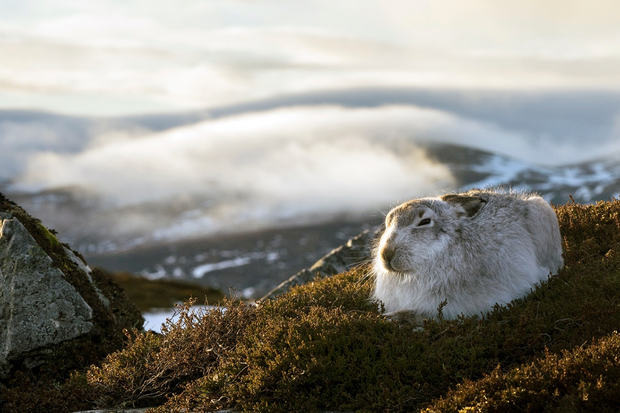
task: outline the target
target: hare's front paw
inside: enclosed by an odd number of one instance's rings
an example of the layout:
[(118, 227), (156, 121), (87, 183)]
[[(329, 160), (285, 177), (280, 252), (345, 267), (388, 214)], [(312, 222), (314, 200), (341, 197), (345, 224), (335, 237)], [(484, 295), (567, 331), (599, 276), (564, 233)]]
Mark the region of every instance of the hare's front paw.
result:
[(401, 311), (396, 311), (383, 314), (388, 320), (399, 323), (404, 324), (411, 325), (416, 330), (423, 330), (423, 319), (416, 311), (410, 311), (405, 310)]

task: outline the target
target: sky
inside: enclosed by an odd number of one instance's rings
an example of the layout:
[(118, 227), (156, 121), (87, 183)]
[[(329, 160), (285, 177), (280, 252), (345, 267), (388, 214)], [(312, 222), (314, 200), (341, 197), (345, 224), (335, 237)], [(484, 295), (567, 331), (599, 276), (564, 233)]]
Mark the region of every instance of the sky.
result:
[[(620, 153), (620, 2), (609, 0), (574, 1), (568, 0), (300, 0), (295, 2), (280, 0), (4, 0), (0, 2), (0, 183), (9, 182), (9, 190), (33, 192), (68, 188), (100, 208), (124, 213), (97, 214), (102, 217), (93, 231), (158, 231), (165, 225), (169, 232), (210, 231), (265, 225), (287, 218), (379, 211), (407, 199), (456, 189), (450, 170), (426, 156), (422, 143), (443, 142), (481, 149), (540, 165), (566, 165)], [(51, 227), (71, 229), (75, 214), (52, 210)], [(144, 211), (157, 210), (156, 218)]]
[(555, 89), (578, 88), (618, 90), (620, 85), (620, 3), (612, 0), (577, 1), (541, 0), (498, 1), (486, 0), (338, 0), (307, 0), (292, 2), (277, 0), (187, 0), (129, 1), (105, 0), (6, 0), (0, 3), (0, 108), (40, 109), (62, 114), (109, 116), (211, 108), (287, 94), (364, 87), (442, 87), (500, 89)]

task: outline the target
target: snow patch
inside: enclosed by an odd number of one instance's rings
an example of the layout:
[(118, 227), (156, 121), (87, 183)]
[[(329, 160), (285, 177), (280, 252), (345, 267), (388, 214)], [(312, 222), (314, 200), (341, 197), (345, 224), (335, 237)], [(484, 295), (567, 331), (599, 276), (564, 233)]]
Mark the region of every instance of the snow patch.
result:
[[(142, 314), (145, 320), (144, 327), (145, 331), (152, 330), (159, 333), (163, 324), (168, 320), (175, 322), (178, 316), (178, 312), (176, 309), (163, 310), (157, 310), (146, 312)], [(191, 310), (191, 314), (197, 314), (205, 311), (209, 311), (219, 309), (224, 312), (226, 308), (214, 306), (200, 305), (202, 306), (193, 306)]]
[(243, 266), (248, 264), (251, 262), (251, 258), (247, 257), (240, 257), (230, 260), (223, 261), (215, 263), (204, 264), (193, 269), (192, 274), (193, 278), (202, 278), (206, 274), (213, 271), (225, 269), (227, 268)]

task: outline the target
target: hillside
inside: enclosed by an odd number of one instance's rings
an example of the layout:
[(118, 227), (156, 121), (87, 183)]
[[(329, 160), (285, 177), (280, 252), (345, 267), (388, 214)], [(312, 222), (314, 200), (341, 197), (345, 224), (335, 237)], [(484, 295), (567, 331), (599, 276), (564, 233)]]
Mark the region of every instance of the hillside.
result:
[[(373, 200), (372, 209), (362, 216), (348, 212), (336, 215), (307, 216), (305, 221), (295, 218), (281, 221), (278, 225), (258, 230), (247, 228), (240, 232), (218, 233), (200, 232), (201, 220), (191, 214), (202, 208), (183, 198), (161, 203), (144, 203), (121, 207), (113, 207), (74, 188), (66, 188), (35, 193), (15, 193), (10, 196), (61, 234), (63, 240), (82, 252), (90, 264), (112, 271), (126, 271), (143, 275), (148, 278), (165, 278), (185, 281), (216, 288), (226, 292), (232, 287), (249, 298), (258, 298), (301, 269), (310, 267), (316, 260), (363, 230), (380, 224), (390, 205), (378, 205)], [(555, 204), (564, 204), (571, 194), (576, 202), (584, 204), (618, 197), (620, 185), (620, 163), (617, 155), (609, 154), (608, 158), (560, 166), (541, 166), (499, 154), (464, 146), (436, 143), (427, 145), (424, 149), (430, 158), (449, 169), (458, 187), (467, 188), (502, 184), (537, 192)], [(136, 217), (142, 217), (139, 222), (157, 223), (155, 228), (123, 238), (113, 232), (112, 228), (119, 225), (131, 228)], [(175, 228), (175, 237), (166, 237), (167, 229)], [(76, 216), (80, 218), (80, 225), (75, 225)]]
[(246, 411), (310, 411), (333, 410), (409, 411), (423, 409), (430, 412), (453, 411), (470, 408), (476, 411), (615, 411), (619, 408), (620, 365), (616, 359), (620, 341), (616, 332), (620, 321), (620, 202), (616, 200), (589, 205), (570, 204), (556, 208), (564, 241), (565, 268), (527, 296), (481, 317), (426, 322), (422, 331), (412, 331), (411, 327), (387, 321), (367, 299), (371, 286), (366, 266), (296, 288), (288, 294), (255, 307), (229, 301), (225, 312), (216, 311), (190, 316), (190, 303), (183, 307), (179, 320), (168, 324), (161, 335), (134, 332), (127, 349), (110, 355), (101, 365), (93, 366), (86, 372), (77, 372), (62, 385), (21, 382), (1, 392), (9, 412), (12, 407), (53, 410), (61, 399), (76, 410), (105, 406), (163, 406), (153, 412), (231, 408)]
[(430, 144), (427, 148), (428, 154), (439, 162), (448, 166), (460, 187), (471, 188), (481, 188), (499, 185), (525, 189), (539, 193), (548, 201), (557, 204), (563, 204), (570, 196), (578, 203), (591, 203), (601, 200), (608, 200), (619, 194), (620, 180), (620, 154), (610, 154), (606, 157), (585, 162), (555, 166), (544, 166), (526, 162), (507, 156), (462, 146), (443, 144)]

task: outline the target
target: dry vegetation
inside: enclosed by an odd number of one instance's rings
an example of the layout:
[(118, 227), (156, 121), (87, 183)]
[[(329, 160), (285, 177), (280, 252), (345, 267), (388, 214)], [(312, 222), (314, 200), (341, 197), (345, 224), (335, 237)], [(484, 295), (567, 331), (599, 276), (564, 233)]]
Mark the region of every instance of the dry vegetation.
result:
[(189, 304), (180, 308), (182, 317), (176, 322), (168, 324), (162, 335), (134, 332), (126, 349), (111, 354), (99, 364), (30, 396), (38, 404), (28, 404), (17, 382), (2, 391), (7, 411), (44, 411), (38, 408), (60, 399), (70, 408), (162, 405), (153, 412), (210, 411), (227, 407), (245, 411), (404, 411), (425, 410), (429, 412), (458, 411), (617, 411), (620, 407), (620, 336), (615, 332), (620, 324), (620, 201), (585, 206), (572, 204), (556, 208), (564, 241), (565, 269), (525, 297), (505, 307), (497, 307), (486, 316), (426, 322), (423, 331), (413, 331), (410, 326), (390, 322), (381, 316), (379, 308), (367, 300), (371, 288), (365, 266), (300, 287), (257, 308), (233, 301), (224, 302), (228, 310), (191, 314)]

